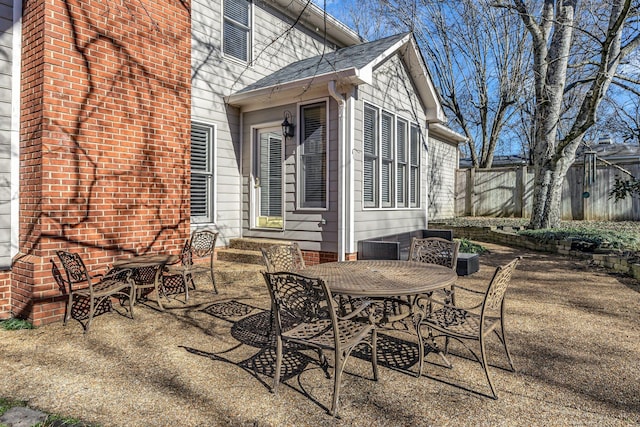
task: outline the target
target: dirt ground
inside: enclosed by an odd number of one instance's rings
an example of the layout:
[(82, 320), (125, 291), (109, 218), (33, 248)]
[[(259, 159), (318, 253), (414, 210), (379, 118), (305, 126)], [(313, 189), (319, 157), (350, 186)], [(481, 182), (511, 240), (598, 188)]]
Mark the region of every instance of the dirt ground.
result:
[(286, 359), (286, 377), (277, 394), (270, 393), (275, 354), (266, 337), (269, 323), (268, 295), (261, 277), (219, 285), (219, 296), (204, 288), (195, 292), (188, 304), (174, 299), (162, 313), (152, 301), (136, 306), (134, 320), (112, 312), (96, 318), (87, 336), (77, 321), (48, 325), (34, 330), (0, 331), (0, 396), (27, 401), (30, 407), (106, 426), (255, 426), (350, 425), (362, 426), (451, 425), (591, 425), (614, 426), (640, 425), (640, 295), (637, 281), (590, 266), (587, 261), (490, 245), (491, 253), (481, 256), (481, 272), (459, 279), (460, 284), (479, 287), (487, 284), (495, 266), (524, 254), (507, 295), (507, 336), (517, 372), (509, 372), (497, 338), (488, 343), (490, 367), (500, 399), (488, 399), (489, 389), (479, 364), (473, 361), (460, 345), (451, 344), (453, 369), (442, 366), (437, 355), (430, 354), (422, 378), (416, 378), (417, 348), (413, 335), (379, 331), (379, 382), (372, 381), (371, 365), (362, 352), (350, 357), (343, 379), (339, 420), (326, 414), (331, 402), (332, 380), (326, 379), (312, 352), (290, 352)]

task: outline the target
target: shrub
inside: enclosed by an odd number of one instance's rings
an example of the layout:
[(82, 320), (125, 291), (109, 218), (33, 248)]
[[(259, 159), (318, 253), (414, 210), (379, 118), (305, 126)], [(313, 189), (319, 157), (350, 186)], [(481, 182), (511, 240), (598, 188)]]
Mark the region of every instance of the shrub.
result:
[(584, 227), (574, 227), (572, 228), (544, 229), (536, 230), (520, 230), (519, 234), (527, 236), (543, 243), (547, 243), (558, 240), (568, 240), (576, 242), (585, 247), (589, 246), (591, 249), (622, 250), (635, 251), (640, 250), (640, 236), (637, 232), (631, 231), (618, 231), (598, 229)]
[(485, 247), (479, 244), (473, 242), (465, 238), (460, 239), (456, 239), (460, 241), (460, 245), (459, 252), (470, 253), (482, 254), (489, 251)]
[(13, 318), (4, 321), (0, 321), (0, 326), (2, 329), (9, 330), (30, 329), (34, 329), (33, 324), (25, 320)]

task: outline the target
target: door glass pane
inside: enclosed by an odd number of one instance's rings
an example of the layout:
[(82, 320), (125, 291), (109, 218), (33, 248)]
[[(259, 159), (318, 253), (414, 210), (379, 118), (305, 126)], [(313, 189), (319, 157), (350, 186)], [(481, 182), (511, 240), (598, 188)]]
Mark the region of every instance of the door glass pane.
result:
[(271, 133), (262, 133), (260, 136), (260, 163), (259, 167), (260, 191), (260, 210), (259, 215), (267, 217), (282, 217), (282, 145), (281, 138), (275, 136)]

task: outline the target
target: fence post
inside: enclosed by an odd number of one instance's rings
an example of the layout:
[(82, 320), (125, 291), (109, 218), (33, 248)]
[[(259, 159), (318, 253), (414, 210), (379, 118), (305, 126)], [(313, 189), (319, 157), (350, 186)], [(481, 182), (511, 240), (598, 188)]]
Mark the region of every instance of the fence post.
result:
[(466, 211), (469, 216), (475, 216), (476, 212), (475, 201), (475, 185), (476, 187), (475, 178), (475, 167), (469, 168), (469, 173), (467, 183), (467, 194)]
[(517, 217), (524, 218), (526, 210), (525, 207), (526, 202), (525, 198), (526, 192), (526, 188), (527, 166), (522, 164), (516, 171), (516, 195), (514, 215)]

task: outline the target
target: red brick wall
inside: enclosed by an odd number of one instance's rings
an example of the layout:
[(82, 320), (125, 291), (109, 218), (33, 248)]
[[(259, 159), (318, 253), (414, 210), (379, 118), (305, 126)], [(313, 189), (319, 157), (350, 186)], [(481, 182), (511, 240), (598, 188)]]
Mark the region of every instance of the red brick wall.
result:
[(189, 1), (171, 2), (156, 0), (44, 0), (26, 0), (24, 6), (23, 35), (21, 153), (20, 254), (12, 270), (13, 313), (39, 324), (62, 319), (64, 308), (62, 294), (51, 274), (51, 262), (58, 248), (82, 252), (89, 269), (102, 267), (118, 256), (153, 251), (178, 251), (189, 230), (190, 62), (191, 37)]
[(0, 271), (0, 320), (4, 320), (9, 318), (11, 314), (11, 305), (10, 291), (11, 293), (10, 271)]
[[(306, 265), (316, 265), (321, 263), (334, 262), (338, 261), (338, 254), (333, 252), (307, 251), (302, 251), (303, 257)], [(357, 260), (357, 253), (348, 253), (344, 255), (346, 261), (352, 261)]]

